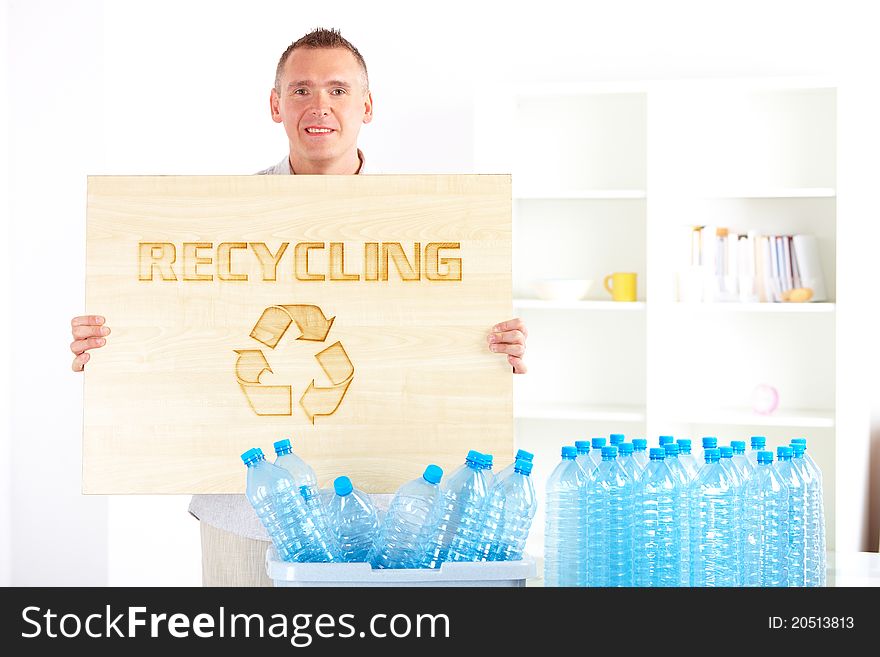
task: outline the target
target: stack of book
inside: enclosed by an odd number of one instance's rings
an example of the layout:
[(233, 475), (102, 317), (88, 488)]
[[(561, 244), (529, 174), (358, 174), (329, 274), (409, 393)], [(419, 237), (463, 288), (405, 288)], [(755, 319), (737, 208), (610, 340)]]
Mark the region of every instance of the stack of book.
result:
[(791, 300), (827, 301), (827, 296), (816, 236), (807, 234), (781, 235), (760, 234), (755, 230), (739, 233), (724, 227), (710, 226), (695, 226), (690, 228), (690, 267), (679, 274), (679, 301), (710, 301), (777, 302)]

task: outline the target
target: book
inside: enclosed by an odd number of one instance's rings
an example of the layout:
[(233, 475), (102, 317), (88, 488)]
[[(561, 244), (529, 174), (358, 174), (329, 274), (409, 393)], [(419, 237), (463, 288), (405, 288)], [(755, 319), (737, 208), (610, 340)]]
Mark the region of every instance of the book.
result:
[(796, 261), (802, 287), (811, 289), (813, 293), (811, 301), (816, 302), (826, 301), (828, 299), (819, 251), (817, 238), (813, 235), (800, 234), (793, 236), (792, 243), (794, 250), (794, 257)]

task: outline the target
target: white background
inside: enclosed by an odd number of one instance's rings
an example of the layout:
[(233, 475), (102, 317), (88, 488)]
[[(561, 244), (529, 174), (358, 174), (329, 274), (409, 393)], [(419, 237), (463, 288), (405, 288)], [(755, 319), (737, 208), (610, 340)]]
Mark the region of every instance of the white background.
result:
[[(863, 226), (839, 233), (838, 278), (839, 397), (838, 402), (838, 550), (877, 549), (877, 507), (869, 505), (868, 467), (875, 472), (871, 498), (880, 498), (880, 401), (874, 374), (880, 365), (875, 335), (878, 278), (869, 265), (878, 234), (878, 154), (880, 150), (876, 22), (857, 2), (559, 2), (364, 3), (338, 0), (330, 5), (282, 1), (264, 2), (16, 0), (0, 5), (0, 114), (8, 130), (0, 131), (0, 310), (0, 340), (4, 361), (0, 392), (0, 583), (19, 585), (197, 585), (200, 581), (198, 523), (186, 513), (188, 497), (89, 497), (80, 495), (82, 380), (69, 370), (70, 317), (97, 309), (84, 309), (85, 180), (88, 174), (248, 174), (277, 162), (288, 149), (282, 127), (269, 120), (268, 97), (278, 57), (289, 43), (317, 26), (336, 27), (362, 51), (369, 68), (376, 120), (362, 130), (361, 144), (372, 172), (468, 173), (473, 171), (473, 103), (480, 87), (508, 81), (523, 86), (565, 81), (825, 75), (839, 81), (839, 216), (862, 214)], [(551, 113), (535, 130), (560, 130)]]

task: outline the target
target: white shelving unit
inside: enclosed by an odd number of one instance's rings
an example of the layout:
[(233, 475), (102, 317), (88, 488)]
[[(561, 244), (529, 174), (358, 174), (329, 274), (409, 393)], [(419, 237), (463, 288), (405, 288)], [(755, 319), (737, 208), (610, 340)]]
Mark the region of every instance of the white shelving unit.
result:
[[(561, 445), (617, 431), (655, 444), (660, 433), (693, 438), (711, 435), (723, 442), (764, 434), (770, 448), (802, 435), (824, 473), (829, 550), (834, 546), (836, 406), (836, 208), (836, 86), (827, 80), (765, 78), (754, 80), (658, 81), (492, 89), (476, 103), (476, 170), (482, 173), (513, 172), (514, 198), (513, 275), (514, 307), (529, 326), (528, 375), (515, 378), (516, 444), (535, 453), (535, 480), (540, 490), (558, 460)], [(810, 233), (817, 237), (829, 299), (820, 303), (679, 303), (675, 277), (690, 252), (684, 229), (694, 225), (718, 225), (742, 232), (752, 229), (768, 234)], [(536, 281), (557, 278), (593, 280), (585, 299), (547, 302), (536, 298)], [(638, 302), (614, 303), (603, 287), (603, 276), (616, 271), (637, 272)], [(779, 408), (768, 416), (751, 411), (751, 393), (758, 384), (772, 384), (779, 392)], [(543, 509), (539, 506), (529, 550), (542, 553)]]

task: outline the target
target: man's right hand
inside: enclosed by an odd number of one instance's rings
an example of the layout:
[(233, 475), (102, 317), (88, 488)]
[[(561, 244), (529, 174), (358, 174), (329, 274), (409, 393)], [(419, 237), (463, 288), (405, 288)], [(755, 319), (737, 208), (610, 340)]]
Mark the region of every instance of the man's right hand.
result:
[(110, 329), (104, 325), (104, 317), (89, 315), (74, 317), (71, 322), (71, 330), (74, 340), (70, 345), (70, 349), (75, 355), (72, 364), (72, 371), (81, 373), (90, 357), (88, 350), (103, 346), (106, 341), (105, 336), (109, 335)]

